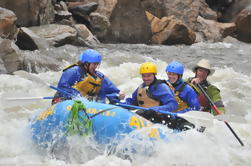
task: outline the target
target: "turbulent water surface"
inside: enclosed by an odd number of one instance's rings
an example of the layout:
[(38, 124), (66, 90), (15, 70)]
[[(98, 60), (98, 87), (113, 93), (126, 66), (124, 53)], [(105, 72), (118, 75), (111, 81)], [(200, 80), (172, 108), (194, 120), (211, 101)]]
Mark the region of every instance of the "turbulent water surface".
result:
[[(166, 64), (174, 60), (182, 62), (185, 66), (185, 78), (193, 75), (191, 68), (202, 58), (210, 59), (216, 71), (214, 75), (208, 79), (220, 88), (223, 100), (228, 114), (233, 116), (233, 122), (229, 118), (229, 123), (246, 146), (242, 147), (227, 127), (222, 121), (214, 120), (214, 126), (206, 129), (205, 133), (200, 133), (195, 130), (191, 130), (184, 133), (178, 134), (179, 138), (173, 137), (168, 144), (159, 141), (154, 149), (156, 152), (150, 156), (135, 155), (131, 154), (132, 161), (120, 157), (116, 155), (108, 155), (107, 149), (100, 150), (86, 146), (87, 144), (95, 147), (95, 143), (83, 141), (81, 138), (75, 138), (71, 143), (70, 154), (69, 160), (63, 160), (57, 159), (49, 153), (37, 150), (31, 142), (29, 124), (29, 119), (38, 112), (47, 109), (51, 102), (47, 100), (25, 101), (9, 101), (3, 100), (9, 97), (22, 97), (49, 96), (54, 94), (55, 92), (42, 83), (36, 80), (32, 80), (14, 75), (0, 75), (1, 103), (0, 119), (1, 123), (0, 128), (0, 166), (14, 165), (45, 166), (69, 165), (104, 166), (102, 165), (119, 166), (149, 166), (156, 165), (160, 166), (177, 165), (193, 165), (197, 166), (208, 165), (235, 166), (239, 165), (246, 166), (250, 165), (251, 161), (251, 72), (251, 46), (243, 43), (198, 43), (191, 46), (158, 46), (136, 45), (102, 45), (97, 48), (103, 55), (103, 61), (99, 69), (104, 73), (123, 91), (129, 96), (142, 81), (138, 72), (139, 65), (144, 62), (149, 61), (155, 62), (158, 66), (158, 78), (166, 78), (165, 69)], [(43, 59), (49, 59), (62, 63), (61, 68), (74, 62), (78, 56), (85, 48), (69, 46), (33, 52), (23, 52), (28, 56)], [(48, 71), (33, 75), (52, 85), (56, 85), (62, 72), (56, 72)], [(129, 141), (119, 147), (132, 143)]]

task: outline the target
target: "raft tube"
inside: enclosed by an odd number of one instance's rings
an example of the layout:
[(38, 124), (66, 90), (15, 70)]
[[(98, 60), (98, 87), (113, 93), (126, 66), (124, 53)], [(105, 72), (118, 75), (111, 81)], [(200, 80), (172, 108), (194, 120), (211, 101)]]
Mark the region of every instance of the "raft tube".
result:
[[(91, 133), (95, 141), (99, 144), (110, 144), (114, 142), (118, 142), (124, 139), (126, 135), (130, 134), (133, 132), (141, 133), (142, 135), (146, 135), (151, 141), (160, 139), (168, 141), (166, 135), (162, 133), (161, 129), (154, 126), (151, 122), (136, 114), (127, 109), (114, 105), (100, 103), (87, 101), (85, 98), (81, 98), (77, 100), (85, 105), (86, 109), (85, 111), (81, 110), (78, 113), (78, 118), (80, 119), (86, 117), (90, 120), (92, 124), (91, 129)], [(74, 100), (67, 100), (56, 104), (51, 106), (51, 107), (35, 116), (31, 123), (31, 130), (33, 141), (38, 145), (43, 147), (47, 147), (56, 143), (61, 142), (65, 142), (67, 137), (69, 134), (67, 128), (69, 121), (70, 117), (72, 117), (72, 108), (75, 102)], [(144, 132), (137, 132), (141, 130)]]

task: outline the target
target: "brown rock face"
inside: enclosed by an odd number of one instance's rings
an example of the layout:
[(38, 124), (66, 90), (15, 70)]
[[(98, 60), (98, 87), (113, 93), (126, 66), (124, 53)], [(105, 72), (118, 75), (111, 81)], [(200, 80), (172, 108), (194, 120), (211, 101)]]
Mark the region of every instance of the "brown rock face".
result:
[(151, 39), (151, 29), (150, 24), (146, 17), (145, 12), (141, 6), (140, 1), (141, 0), (135, 0), (131, 1), (125, 0), (118, 0), (118, 2), (115, 7), (111, 15), (110, 20), (111, 25), (108, 32), (105, 36), (101, 41), (108, 43), (118, 43), (116, 42), (125, 43), (143, 43), (147, 44), (150, 43)]
[[(198, 19), (198, 23), (200, 23), (200, 26), (198, 26), (198, 33), (196, 34), (201, 34), (205, 40), (216, 42), (222, 41), (222, 39), (229, 35), (232, 35), (236, 29), (236, 27), (235, 23), (220, 23), (213, 20), (211, 20), (205, 19), (199, 16)], [(199, 38), (198, 36), (197, 42), (200, 42)]]
[(14, 42), (8, 39), (1, 39), (0, 37), (0, 66), (4, 66), (3, 67), (0, 71), (0, 74), (7, 74), (14, 72), (14, 71), (22, 69), (23, 59), (19, 53), (19, 49), (18, 48), (14, 43)]
[(184, 23), (190, 28), (196, 31), (197, 18), (199, 15), (204, 17), (205, 18), (215, 20), (217, 19), (217, 15), (216, 12), (212, 11), (208, 6), (204, 0), (154, 0), (142, 0), (141, 2), (145, 10), (148, 11), (157, 17), (160, 18), (167, 16), (174, 16), (178, 19), (182, 21)]
[(153, 34), (152, 39), (152, 43), (155, 44), (168, 44), (166, 45), (175, 44), (193, 44), (195, 41), (196, 36), (194, 32), (183, 23), (174, 16), (164, 17), (163, 17), (160, 19), (148, 12), (146, 12), (147, 17), (151, 24), (151, 29)]
[(1, 0), (0, 2), (0, 6), (8, 9), (11, 10), (18, 16), (17, 25), (22, 26), (33, 26), (37, 25), (46, 24), (53, 22), (54, 18), (54, 8), (52, 5), (52, 0)]
[(0, 37), (5, 38), (12, 39), (16, 38), (16, 31), (17, 33), (16, 22), (17, 18), (15, 14), (11, 11), (7, 9), (1, 8), (0, 6)]
[(235, 22), (237, 27), (237, 32), (236, 30), (237, 38), (241, 41), (247, 42), (251, 43), (251, 6), (248, 7), (250, 8), (247, 8), (241, 11), (238, 15)]

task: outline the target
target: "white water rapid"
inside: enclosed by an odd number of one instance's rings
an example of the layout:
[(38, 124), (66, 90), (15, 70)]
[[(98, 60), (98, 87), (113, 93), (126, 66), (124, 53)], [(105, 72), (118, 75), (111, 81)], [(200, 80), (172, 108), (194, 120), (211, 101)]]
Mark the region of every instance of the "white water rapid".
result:
[[(135, 156), (132, 161), (121, 158), (115, 155), (107, 155), (107, 153), (96, 153), (90, 150), (86, 147), (81, 139), (74, 141), (70, 152), (72, 157), (71, 162), (56, 159), (52, 156), (45, 155), (37, 150), (33, 145), (30, 138), (29, 119), (37, 112), (47, 109), (50, 104), (50, 100), (12, 101), (6, 102), (5, 98), (10, 97), (24, 97), (51, 96), (56, 92), (38, 82), (29, 80), (15, 75), (0, 75), (0, 93), (1, 97), (0, 110), (0, 166), (81, 166), (179, 166), (249, 166), (251, 162), (251, 45), (240, 43), (198, 43), (191, 46), (162, 46), (128, 45), (123, 44), (115, 45), (102, 45), (97, 48), (103, 55), (103, 60), (99, 70), (105, 74), (128, 96), (133, 92), (142, 81), (138, 71), (139, 65), (144, 62), (149, 61), (155, 62), (158, 66), (158, 78), (166, 78), (165, 69), (166, 64), (174, 60), (182, 62), (185, 66), (185, 70), (184, 79), (193, 75), (191, 68), (202, 58), (210, 59), (216, 72), (208, 79), (221, 89), (221, 93), (228, 115), (232, 115), (241, 118), (240, 122), (229, 122), (236, 133), (241, 139), (246, 146), (242, 147), (232, 133), (222, 121), (214, 120), (214, 126), (206, 129), (204, 133), (197, 132), (196, 130), (191, 130), (184, 133), (180, 133), (181, 141), (174, 138), (167, 144), (160, 142), (155, 146), (156, 153), (151, 156)], [(85, 48), (70, 46), (32, 52), (26, 51), (25, 54), (36, 57), (39, 56), (49, 56), (61, 61), (62, 68), (74, 62), (78, 56)], [(49, 83), (56, 86), (62, 72), (47, 71), (36, 74), (32, 74)]]

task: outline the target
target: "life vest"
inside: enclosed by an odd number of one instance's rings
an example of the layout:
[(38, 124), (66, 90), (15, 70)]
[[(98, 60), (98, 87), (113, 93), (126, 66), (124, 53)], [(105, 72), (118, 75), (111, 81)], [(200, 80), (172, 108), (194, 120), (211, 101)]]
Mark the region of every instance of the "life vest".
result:
[(178, 112), (188, 108), (189, 107), (186, 102), (185, 102), (181, 99), (179, 95), (180, 95), (180, 94), (183, 90), (185, 87), (187, 83), (183, 83), (180, 87), (179, 89), (175, 90), (175, 98), (178, 104), (178, 109), (172, 112)]
[(183, 101), (179, 96), (179, 95), (183, 90), (185, 86), (187, 83), (183, 83), (183, 84), (179, 89), (175, 90), (175, 89), (171, 83), (165, 80), (161, 80), (164, 82), (169, 86), (172, 91), (174, 91), (175, 98), (178, 104), (178, 109), (171, 112), (178, 112), (183, 110), (189, 107), (186, 102)]
[(72, 64), (68, 66), (63, 69), (63, 72), (70, 68), (74, 67), (75, 66), (80, 66), (76, 63), (74, 64)]
[[(88, 99), (93, 99), (95, 95), (96, 97), (101, 87), (102, 79), (98, 77), (96, 78), (95, 78), (88, 73), (85, 72), (81, 73), (82, 77), (84, 77), (84, 79), (82, 81), (75, 83), (72, 87), (79, 91), (82, 96), (88, 97)], [(68, 66), (62, 71), (64, 71), (75, 66), (80, 66), (77, 64), (73, 64)]]
[(204, 94), (201, 93), (198, 97), (199, 102), (202, 107), (209, 108), (211, 107), (209, 103)]
[[(188, 80), (189, 82), (188, 84), (194, 89), (198, 96), (198, 99), (203, 111), (211, 112), (211, 108), (210, 104), (205, 96), (197, 86), (191, 83), (190, 83), (193, 78), (189, 78)], [(203, 88), (206, 92), (207, 89), (206, 89), (210, 84), (207, 80), (204, 84)]]
[(73, 88), (77, 89), (80, 93), (82, 96), (86, 96), (91, 97), (97, 96), (98, 93), (101, 87), (102, 79), (98, 77), (95, 79), (94, 77), (87, 73), (85, 78), (82, 81), (78, 82), (77, 83), (73, 85)]
[[(138, 89), (137, 94), (137, 98), (138, 104), (139, 106), (147, 108), (156, 106), (160, 106), (161, 104), (159, 100), (154, 98), (149, 92), (148, 87), (149, 86), (143, 87), (143, 85), (141, 85)], [(156, 80), (154, 84), (152, 85), (150, 85), (155, 87), (158, 85), (156, 84), (163, 83), (159, 81), (161, 80)]]

